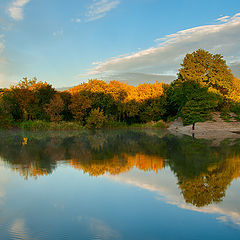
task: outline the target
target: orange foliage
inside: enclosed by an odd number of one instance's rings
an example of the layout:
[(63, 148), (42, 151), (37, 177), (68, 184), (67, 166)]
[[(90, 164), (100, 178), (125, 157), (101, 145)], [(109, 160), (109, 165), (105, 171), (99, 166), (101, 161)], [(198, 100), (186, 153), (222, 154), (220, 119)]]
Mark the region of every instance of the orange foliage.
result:
[(117, 175), (123, 172), (124, 172), (128, 171), (134, 167), (136, 167), (140, 170), (147, 171), (153, 171), (157, 173), (164, 167), (164, 159), (160, 157), (154, 156), (150, 156), (143, 154), (140, 153), (135, 155), (124, 154), (124, 155), (120, 157), (116, 155), (111, 159), (106, 160), (104, 161), (100, 160), (88, 161), (84, 161), (77, 159), (73, 159), (70, 161), (70, 165), (79, 170), (83, 170), (84, 173), (87, 173), (92, 176), (96, 176), (103, 175), (107, 173), (111, 174), (112, 175)]
[(114, 100), (118, 100), (126, 102), (133, 100), (137, 101), (138, 102), (143, 101), (147, 99), (150, 99), (160, 97), (163, 93), (164, 88), (164, 84), (162, 83), (157, 82), (153, 84), (149, 83), (140, 84), (140, 85), (136, 87), (122, 83), (118, 81), (111, 81), (107, 83), (101, 80), (93, 79), (94, 80), (89, 80), (89, 82), (87, 83), (83, 83), (68, 90), (73, 95), (82, 91), (88, 91), (94, 93), (99, 93), (110, 94), (113, 98)]
[(233, 78), (233, 86), (232, 90), (229, 95), (229, 98), (235, 102), (236, 102), (240, 103), (240, 79), (236, 78)]
[(141, 170), (148, 171), (153, 171), (157, 173), (160, 170), (164, 167), (164, 159), (156, 156), (150, 156), (143, 154), (136, 154), (135, 156), (132, 156), (126, 155), (129, 165), (131, 165), (133, 168), (134, 166)]

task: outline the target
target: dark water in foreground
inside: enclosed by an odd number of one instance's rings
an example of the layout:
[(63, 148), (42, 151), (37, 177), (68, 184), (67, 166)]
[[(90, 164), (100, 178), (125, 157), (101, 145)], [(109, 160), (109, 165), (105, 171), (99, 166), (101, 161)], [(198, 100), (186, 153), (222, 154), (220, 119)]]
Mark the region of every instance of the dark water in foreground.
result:
[(219, 144), (203, 140), (193, 140), (189, 137), (176, 137), (160, 131), (114, 130), (110, 131), (82, 132), (44, 132), (40, 133), (20, 132), (0, 132), (0, 239), (35, 239), (39, 240), (44, 239), (144, 239), (240, 239), (240, 141), (233, 141), (227, 140)]

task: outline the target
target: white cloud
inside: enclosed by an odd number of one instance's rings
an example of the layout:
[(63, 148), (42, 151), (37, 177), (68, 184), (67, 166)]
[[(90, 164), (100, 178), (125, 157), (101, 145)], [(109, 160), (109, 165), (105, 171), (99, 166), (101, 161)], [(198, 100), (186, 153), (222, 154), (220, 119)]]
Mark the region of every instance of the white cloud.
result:
[(79, 18), (75, 19), (76, 24), (77, 23), (80, 23), (82, 21), (80, 20), (82, 19)]
[(118, 0), (94, 0), (92, 4), (88, 7), (88, 10), (86, 14), (87, 21), (93, 21), (104, 17), (107, 13), (108, 12), (113, 9), (117, 7), (117, 5), (121, 2)]
[(15, 20), (22, 20), (23, 18), (23, 7), (31, 0), (14, 0), (16, 1), (12, 2), (8, 9), (8, 12), (11, 18), (13, 18)]
[(240, 39), (240, 13), (239, 13), (230, 18), (224, 17), (225, 20), (215, 25), (206, 25), (183, 30), (173, 34), (168, 35), (163, 38), (157, 39), (158, 45), (126, 56), (115, 57), (103, 62), (94, 63), (95, 67), (89, 70), (88, 74), (97, 76), (99, 75), (104, 76), (116, 74), (135, 73), (161, 74), (176, 73), (186, 53), (189, 53), (197, 49), (202, 48), (215, 53), (219, 53), (223, 55), (225, 59), (240, 57), (240, 47), (239, 43)]
[(52, 33), (52, 34), (54, 37), (61, 36), (62, 36), (64, 32), (62, 31), (64, 30), (59, 30), (57, 31)]
[(71, 22), (78, 23), (82, 22), (83, 21), (79, 18), (73, 18), (72, 17)]
[(230, 16), (224, 16), (219, 18), (215, 21), (225, 22), (229, 21)]

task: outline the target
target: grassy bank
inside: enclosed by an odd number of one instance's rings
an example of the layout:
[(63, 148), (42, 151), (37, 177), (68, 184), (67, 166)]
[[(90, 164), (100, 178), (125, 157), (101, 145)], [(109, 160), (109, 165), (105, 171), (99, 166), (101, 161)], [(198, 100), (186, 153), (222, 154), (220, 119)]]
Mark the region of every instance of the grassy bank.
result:
[[(19, 123), (15, 123), (9, 124), (6, 128), (6, 125), (0, 127), (3, 129), (11, 129), (15, 128), (19, 129), (36, 131), (37, 130), (78, 130), (87, 129), (87, 127), (82, 125), (78, 122), (70, 122), (64, 121), (56, 122), (52, 122), (40, 120), (36, 120), (32, 121), (31, 120), (27, 121), (24, 121)], [(107, 123), (103, 126), (101, 128), (111, 129), (132, 128), (167, 128), (167, 124), (163, 121), (161, 120), (157, 122), (141, 123), (128, 125), (127, 123), (123, 122), (109, 122)]]
[(37, 120), (33, 121), (26, 121), (19, 123), (18, 127), (25, 130), (77, 130), (84, 129), (84, 127), (80, 124), (77, 122), (68, 122), (64, 121), (58, 122), (52, 122)]

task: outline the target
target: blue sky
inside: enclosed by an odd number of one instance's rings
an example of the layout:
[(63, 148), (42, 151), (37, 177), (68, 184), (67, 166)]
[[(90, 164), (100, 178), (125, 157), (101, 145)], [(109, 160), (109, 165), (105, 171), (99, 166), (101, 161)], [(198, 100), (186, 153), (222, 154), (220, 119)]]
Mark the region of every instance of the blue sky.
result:
[(112, 79), (124, 81), (135, 85), (142, 82), (158, 80), (168, 82), (174, 78), (185, 54), (200, 48), (216, 53), (222, 53), (228, 64), (236, 75), (240, 77), (240, 0), (204, 0), (200, 1), (186, 0), (170, 0), (166, 1), (158, 0), (80, 0), (0, 0), (0, 87), (6, 87), (19, 81), (24, 77), (31, 78), (35, 76), (41, 81), (47, 81), (55, 87), (63, 87), (76, 85), (91, 78), (99, 78), (107, 81)]

